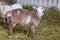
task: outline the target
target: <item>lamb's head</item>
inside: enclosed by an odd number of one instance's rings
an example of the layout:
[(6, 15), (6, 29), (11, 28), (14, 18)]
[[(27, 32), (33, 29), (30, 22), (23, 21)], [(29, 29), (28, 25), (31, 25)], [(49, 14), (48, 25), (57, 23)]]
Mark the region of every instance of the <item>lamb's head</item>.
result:
[(1, 11), (4, 3), (2, 2), (0, 2), (0, 14), (3, 12)]
[(44, 15), (44, 10), (47, 8), (41, 7), (33, 6), (33, 9), (37, 11), (38, 18), (39, 17), (40, 17)]
[(0, 6), (5, 5), (7, 3), (3, 2), (0, 2)]
[(4, 13), (5, 9), (4, 11), (5, 2), (0, 2), (0, 14), (2, 18), (6, 17), (4, 16), (5, 14)]
[(3, 8), (4, 2), (0, 2), (0, 15), (3, 11), (2, 12)]
[(0, 2), (0, 12), (2, 10), (5, 3), (6, 2)]
[(44, 15), (44, 10), (46, 9), (42, 7), (38, 7), (37, 9), (37, 13), (39, 14), (36, 14), (40, 17)]

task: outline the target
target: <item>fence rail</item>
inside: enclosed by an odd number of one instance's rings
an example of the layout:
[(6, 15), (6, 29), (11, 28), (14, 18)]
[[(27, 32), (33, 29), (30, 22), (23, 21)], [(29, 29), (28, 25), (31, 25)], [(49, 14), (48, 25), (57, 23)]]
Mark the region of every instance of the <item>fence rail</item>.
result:
[(51, 7), (54, 6), (58, 8), (59, 10), (60, 8), (60, 0), (13, 0), (16, 2), (26, 6), (27, 5), (29, 6), (32, 5), (30, 6), (34, 5), (47, 7)]

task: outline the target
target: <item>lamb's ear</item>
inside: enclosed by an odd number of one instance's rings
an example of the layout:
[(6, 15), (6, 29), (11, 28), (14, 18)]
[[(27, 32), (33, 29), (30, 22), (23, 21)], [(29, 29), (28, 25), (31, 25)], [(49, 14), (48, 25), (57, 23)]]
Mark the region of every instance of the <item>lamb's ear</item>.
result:
[(48, 7), (44, 7), (45, 10), (48, 10)]
[(38, 6), (34, 5), (33, 4), (33, 9), (36, 10), (37, 10)]

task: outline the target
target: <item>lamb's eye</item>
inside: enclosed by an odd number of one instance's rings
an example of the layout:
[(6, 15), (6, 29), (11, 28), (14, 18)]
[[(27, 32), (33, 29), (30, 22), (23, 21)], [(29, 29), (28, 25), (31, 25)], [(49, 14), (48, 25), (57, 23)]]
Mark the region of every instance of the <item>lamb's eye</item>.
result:
[(2, 5), (4, 4), (2, 3), (1, 3)]

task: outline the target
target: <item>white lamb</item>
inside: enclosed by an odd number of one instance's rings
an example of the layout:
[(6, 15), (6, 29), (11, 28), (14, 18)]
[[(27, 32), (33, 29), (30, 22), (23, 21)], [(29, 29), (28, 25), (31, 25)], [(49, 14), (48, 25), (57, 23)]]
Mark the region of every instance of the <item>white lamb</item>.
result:
[[(11, 11), (15, 9), (23, 9), (22, 5), (18, 4), (18, 3), (11, 5), (4, 5), (1, 1), (0, 6), (0, 11), (3, 15), (5, 18), (5, 14), (9, 11)], [(10, 13), (10, 15), (11, 15), (11, 14)]]

